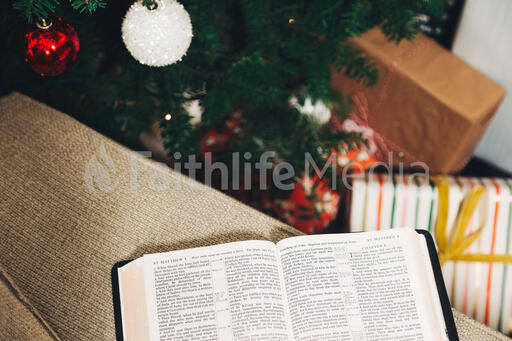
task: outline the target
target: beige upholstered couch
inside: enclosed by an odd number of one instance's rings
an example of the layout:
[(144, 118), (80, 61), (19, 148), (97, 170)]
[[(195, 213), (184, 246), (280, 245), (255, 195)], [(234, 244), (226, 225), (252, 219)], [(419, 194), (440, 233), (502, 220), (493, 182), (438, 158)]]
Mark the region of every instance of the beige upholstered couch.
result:
[[(299, 233), (292, 228), (260, 213), (216, 191), (198, 184), (187, 178), (132, 152), (65, 115), (20, 94), (13, 94), (0, 100), (0, 340), (115, 340), (110, 271), (115, 262), (149, 253), (245, 239), (268, 239), (274, 241)], [(506, 338), (457, 313), (456, 318), (461, 340), (502, 340)]]

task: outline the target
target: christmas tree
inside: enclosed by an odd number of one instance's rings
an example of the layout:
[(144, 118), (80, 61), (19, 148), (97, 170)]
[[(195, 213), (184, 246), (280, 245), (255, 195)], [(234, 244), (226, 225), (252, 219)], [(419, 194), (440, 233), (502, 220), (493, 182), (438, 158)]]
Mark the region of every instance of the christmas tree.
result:
[[(377, 83), (378, 75), (372, 61), (351, 45), (349, 39), (379, 25), (390, 40), (410, 39), (417, 31), (419, 13), (438, 17), (444, 8), (444, 0), (395, 0), (377, 1), (367, 0), (279, 1), (225, 0), (221, 1), (181, 0), (182, 7), (173, 0), (145, 0), (136, 2), (140, 15), (130, 17), (126, 14), (132, 4), (125, 1), (87, 0), (18, 0), (13, 3), (2, 2), (1, 20), (4, 51), (2, 58), (3, 71), (0, 81), (2, 95), (12, 91), (20, 91), (74, 116), (81, 121), (131, 147), (138, 147), (138, 135), (158, 122), (169, 156), (203, 155), (206, 149), (205, 141), (221, 133), (230, 139), (214, 152), (216, 160), (225, 160), (233, 152), (250, 153), (249, 159), (257, 160), (264, 151), (275, 151), (273, 160), (283, 160), (292, 164), (295, 169), (304, 169), (304, 153), (309, 152), (316, 163), (321, 165), (332, 151), (358, 145), (359, 136), (332, 129), (326, 123), (332, 110), (337, 115), (343, 115), (350, 104), (341, 94), (331, 91), (331, 74), (333, 67), (371, 87)], [(26, 30), (38, 31), (43, 18), (55, 22), (56, 18), (61, 18), (75, 28), (80, 40), (80, 49), (76, 63), (58, 77), (42, 77), (31, 70), (21, 48)], [(188, 47), (184, 56), (175, 56), (170, 65), (159, 67), (148, 66), (158, 49), (149, 52), (147, 57), (130, 47), (131, 40), (142, 39), (147, 43), (159, 45), (159, 36), (172, 35), (172, 44)], [(159, 7), (176, 8), (180, 16), (156, 26), (150, 16), (159, 14)], [(192, 40), (187, 46), (187, 23), (186, 12), (190, 16)], [(191, 104), (202, 111), (200, 118), (191, 116)], [(327, 116), (318, 114), (327, 111)]]

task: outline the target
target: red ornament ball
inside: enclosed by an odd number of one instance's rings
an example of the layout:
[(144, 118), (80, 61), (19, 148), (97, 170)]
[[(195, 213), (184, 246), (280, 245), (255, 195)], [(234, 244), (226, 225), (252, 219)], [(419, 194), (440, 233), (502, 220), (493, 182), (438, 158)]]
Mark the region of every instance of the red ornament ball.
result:
[(25, 35), (25, 59), (34, 71), (44, 76), (56, 76), (62, 74), (76, 59), (80, 47), (78, 35), (74, 28), (59, 18), (50, 22), (41, 20), (37, 23), (30, 26)]

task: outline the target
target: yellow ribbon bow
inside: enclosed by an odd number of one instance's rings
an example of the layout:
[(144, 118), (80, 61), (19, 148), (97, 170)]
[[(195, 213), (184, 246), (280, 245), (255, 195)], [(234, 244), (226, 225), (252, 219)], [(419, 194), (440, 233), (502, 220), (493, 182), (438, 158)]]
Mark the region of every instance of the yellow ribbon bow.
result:
[(464, 199), (460, 207), (453, 227), (450, 234), (447, 233), (447, 225), (449, 202), (449, 185), (445, 178), (441, 177), (434, 180), (438, 191), (438, 214), (435, 227), (435, 237), (438, 248), (438, 255), (441, 266), (447, 261), (464, 261), (512, 263), (512, 254), (474, 254), (464, 253), (468, 247), (480, 237), (485, 226), (485, 221), (480, 225), (476, 231), (466, 235), (466, 230), (470, 220), (482, 196), (486, 190), (483, 186), (478, 185), (473, 187), (470, 192)]

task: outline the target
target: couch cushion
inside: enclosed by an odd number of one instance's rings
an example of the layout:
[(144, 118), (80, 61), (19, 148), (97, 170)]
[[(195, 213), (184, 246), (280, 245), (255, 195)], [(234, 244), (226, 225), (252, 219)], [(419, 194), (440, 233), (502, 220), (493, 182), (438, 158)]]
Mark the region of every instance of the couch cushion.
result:
[(491, 330), (486, 326), (457, 311), (454, 309), (452, 309), (460, 340), (463, 341), (478, 341), (482, 340), (505, 341), (510, 341), (510, 338), (496, 331)]
[(0, 100), (0, 251), (0, 262), (41, 315), (63, 340), (113, 340), (115, 335), (110, 273), (112, 267), (117, 261), (136, 258), (146, 253), (157, 252), (246, 239), (267, 239), (275, 241), (297, 233), (297, 231), (238, 202), (219, 192), (206, 187), (132, 152), (81, 124), (72, 118), (20, 94), (13, 94)]
[(17, 288), (11, 279), (4, 270), (0, 266), (0, 340), (24, 340), (29, 341), (33, 340), (48, 341), (60, 340), (55, 333), (42, 318), (39, 313)]

